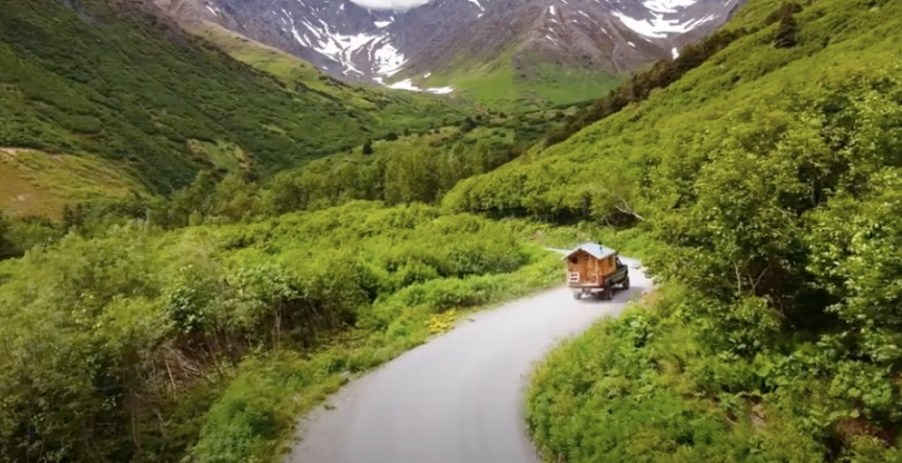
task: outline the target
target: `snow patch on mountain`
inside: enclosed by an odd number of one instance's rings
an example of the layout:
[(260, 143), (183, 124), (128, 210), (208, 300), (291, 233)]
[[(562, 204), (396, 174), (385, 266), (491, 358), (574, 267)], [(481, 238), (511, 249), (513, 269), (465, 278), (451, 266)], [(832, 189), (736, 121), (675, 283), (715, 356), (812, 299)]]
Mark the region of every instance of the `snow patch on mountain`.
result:
[(683, 34), (691, 31), (701, 25), (717, 19), (717, 15), (712, 14), (701, 18), (686, 20), (680, 14), (682, 10), (695, 4), (699, 0), (646, 0), (643, 4), (652, 18), (636, 19), (620, 11), (613, 11), (614, 15), (628, 28), (644, 36), (655, 38), (666, 38), (672, 34)]
[(677, 13), (679, 8), (685, 8), (694, 5), (698, 0), (647, 0), (641, 3), (648, 9), (660, 13)]
[(369, 8), (385, 10), (405, 10), (417, 7), (429, 2), (431, 0), (352, 0), (353, 2), (366, 8)]
[(377, 75), (389, 77), (400, 71), (407, 62), (405, 56), (400, 52), (384, 37), (381, 37), (372, 43), (370, 48), (371, 58), (371, 62), (375, 63), (375, 71)]
[(491, 61), (508, 50), (517, 50), (511, 62), (523, 79), (536, 75), (534, 67), (547, 61), (560, 66), (578, 66), (611, 73), (629, 72), (658, 60), (678, 56), (678, 48), (712, 31), (726, 20), (740, 0), (522, 0), (506, 2), (485, 0), (178, 0), (197, 5), (190, 15), (202, 14), (204, 20), (212, 21), (267, 44), (280, 48), (308, 61), (337, 78), (356, 82), (367, 81), (405, 90), (446, 94), (455, 91), (450, 87), (420, 88), (431, 70), (455, 71), (449, 63)]
[[(389, 77), (400, 71), (407, 62), (404, 54), (391, 44), (389, 35), (385, 33), (380, 34), (365, 32), (354, 34), (344, 34), (335, 30), (327, 23), (321, 19), (315, 22), (302, 19), (298, 24), (291, 13), (283, 9), (283, 22), (289, 23), (291, 34), (300, 45), (310, 48), (339, 63), (344, 68), (343, 75), (353, 73), (361, 77), (373, 74), (380, 76)], [(373, 69), (360, 70), (355, 63), (362, 53)], [(373, 23), (380, 28), (390, 25), (390, 20)]]
[(485, 9), (482, 5), (479, 0), (469, 0), (469, 2), (477, 6), (480, 10), (480, 12), (477, 18), (481, 18), (484, 15)]
[[(403, 90), (419, 92), (424, 92), (436, 94), (449, 94), (454, 92), (453, 87), (438, 87), (422, 89), (413, 84), (412, 79), (404, 79), (404, 80), (387, 85), (389, 88)], [(382, 80), (377, 78), (377, 82), (382, 83)]]

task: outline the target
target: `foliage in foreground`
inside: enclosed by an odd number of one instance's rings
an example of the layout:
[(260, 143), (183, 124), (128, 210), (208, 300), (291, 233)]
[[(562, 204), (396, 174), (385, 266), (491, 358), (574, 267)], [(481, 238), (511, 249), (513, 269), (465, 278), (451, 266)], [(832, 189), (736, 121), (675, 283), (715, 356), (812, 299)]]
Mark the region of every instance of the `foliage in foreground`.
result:
[[(783, 355), (774, 349), (749, 359), (712, 348), (707, 341), (711, 320), (697, 308), (704, 300), (683, 289), (669, 288), (648, 306), (635, 308), (618, 319), (599, 323), (585, 335), (556, 350), (536, 373), (534, 386), (529, 395), (529, 427), (540, 449), (553, 461), (584, 462), (594, 461), (625, 462), (775, 462), (820, 462), (826, 460), (850, 462), (886, 462), (902, 456), (899, 451), (887, 447), (881, 436), (866, 434), (867, 428), (857, 414), (843, 414), (836, 410), (840, 381), (856, 381), (848, 376), (824, 383), (817, 378), (818, 369), (826, 368), (832, 359), (810, 355)], [(841, 419), (845, 435), (829, 436), (829, 421)], [(879, 389), (863, 392), (870, 396), (887, 393), (883, 400), (897, 400), (899, 394)], [(827, 445), (830, 437), (849, 439), (845, 447)], [(798, 412), (806, 406), (816, 413), (805, 415)]]
[(250, 357), (240, 368), (240, 372), (212, 407), (206, 418), (199, 441), (191, 454), (196, 460), (204, 462), (267, 461), (282, 453), (280, 445), (290, 442), (292, 427), (298, 418), (354, 376), (376, 366), (428, 340), (430, 336), (451, 328), (461, 309), (476, 307), (527, 294), (559, 282), (559, 255), (538, 252), (534, 262), (515, 272), (436, 280), (415, 284), (377, 303), (373, 310), (379, 314), (381, 328), (369, 328), (348, 333), (328, 348), (309, 356), (283, 350), (271, 355)]
[[(634, 308), (618, 319), (601, 322), (577, 339), (555, 350), (537, 371), (528, 399), (528, 428), (548, 460), (573, 462), (605, 461), (616, 462), (777, 462), (890, 462), (902, 458), (900, 448), (888, 445), (896, 437), (873, 422), (875, 416), (898, 416), (899, 385), (883, 377), (880, 366), (857, 364), (810, 341), (791, 351), (778, 344), (762, 344), (754, 356), (745, 356), (719, 346), (712, 338), (739, 334), (714, 332), (723, 328), (708, 310), (714, 302), (686, 288), (668, 286), (645, 305)], [(749, 299), (743, 303), (749, 313), (763, 308), (760, 302)]]
[[(491, 302), (531, 287), (549, 276), (548, 267), (528, 267), (539, 257), (522, 246), (505, 226), (468, 215), (444, 216), (426, 205), (387, 209), (373, 203), (353, 203), (337, 209), (284, 216), (253, 224), (195, 227), (169, 232), (138, 226), (116, 227), (89, 240), (72, 233), (55, 245), (30, 249), (23, 259), (0, 261), (0, 422), (0, 461), (176, 461), (190, 451), (199, 461), (243, 461), (266, 454), (289, 429), (293, 416), (336, 383), (339, 372), (358, 372), (426, 339), (429, 314)], [(247, 404), (241, 388), (260, 390), (256, 398)], [(287, 371), (266, 368), (287, 358)], [(217, 402), (229, 379), (239, 378)]]

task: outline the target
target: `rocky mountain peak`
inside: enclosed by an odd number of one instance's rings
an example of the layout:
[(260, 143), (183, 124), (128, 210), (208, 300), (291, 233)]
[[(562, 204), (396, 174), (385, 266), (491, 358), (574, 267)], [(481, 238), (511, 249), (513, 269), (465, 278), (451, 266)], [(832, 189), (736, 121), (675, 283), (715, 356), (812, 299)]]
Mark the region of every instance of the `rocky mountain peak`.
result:
[[(715, 30), (724, 23), (741, 0), (435, 0), (408, 10), (382, 10), (367, 8), (349, 0), (157, 0), (157, 4), (182, 21), (212, 21), (261, 42), (283, 49), (309, 61), (327, 73), (344, 80), (373, 81), (402, 88), (416, 89), (414, 83), (434, 73), (446, 73), (505, 57), (526, 78), (534, 66), (547, 64), (588, 69), (615, 74), (634, 71), (652, 62), (677, 56), (680, 48)], [(453, 89), (430, 89), (437, 93), (449, 92)]]

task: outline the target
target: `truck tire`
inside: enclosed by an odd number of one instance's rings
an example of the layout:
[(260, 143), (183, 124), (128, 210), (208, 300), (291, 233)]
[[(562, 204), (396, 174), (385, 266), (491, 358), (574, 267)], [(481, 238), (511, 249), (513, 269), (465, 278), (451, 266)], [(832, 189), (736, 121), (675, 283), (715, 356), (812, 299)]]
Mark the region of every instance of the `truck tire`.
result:
[(605, 285), (602, 295), (603, 299), (608, 301), (612, 300), (613, 296), (613, 286), (609, 283)]
[(582, 292), (580, 291), (574, 291), (573, 294), (573, 298), (576, 300), (581, 300), (582, 296)]
[(622, 287), (624, 290), (628, 290), (630, 287), (630, 280), (628, 276), (626, 277), (625, 277), (622, 283)]

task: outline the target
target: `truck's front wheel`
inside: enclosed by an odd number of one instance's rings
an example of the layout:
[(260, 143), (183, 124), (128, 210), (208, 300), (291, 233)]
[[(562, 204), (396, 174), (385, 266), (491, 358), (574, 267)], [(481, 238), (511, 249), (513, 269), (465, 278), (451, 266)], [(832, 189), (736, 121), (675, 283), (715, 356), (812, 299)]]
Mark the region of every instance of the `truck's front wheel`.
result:
[(625, 277), (622, 283), (622, 287), (624, 290), (628, 290), (630, 287), (630, 280), (628, 276), (626, 277)]

